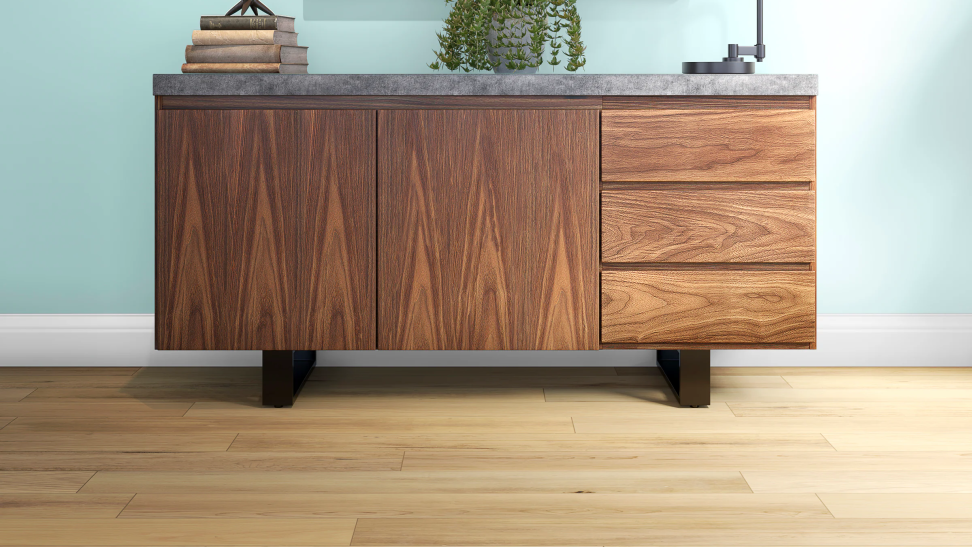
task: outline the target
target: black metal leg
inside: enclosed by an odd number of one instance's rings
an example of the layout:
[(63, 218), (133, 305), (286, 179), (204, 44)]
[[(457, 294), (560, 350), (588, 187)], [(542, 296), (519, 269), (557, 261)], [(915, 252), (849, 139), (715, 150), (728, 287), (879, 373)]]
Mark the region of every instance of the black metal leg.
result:
[(283, 351), (262, 351), (263, 404), (279, 408), (292, 405), (316, 363), (316, 351), (294, 351), (287, 350)]
[(667, 381), (681, 405), (693, 407), (706, 406), (710, 404), (710, 350), (657, 350), (657, 363)]

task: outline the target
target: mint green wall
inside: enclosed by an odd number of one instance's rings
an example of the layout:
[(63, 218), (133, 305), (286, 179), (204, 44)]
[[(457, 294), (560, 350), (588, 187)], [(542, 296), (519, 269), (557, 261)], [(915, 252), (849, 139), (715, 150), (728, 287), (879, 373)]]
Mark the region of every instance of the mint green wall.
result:
[[(768, 57), (760, 72), (820, 74), (819, 133), (819, 310), (824, 313), (972, 313), (972, 158), (969, 60), (972, 55), (972, 3), (967, 0), (890, 1), (832, 0), (805, 2), (766, 0)], [(184, 48), (200, 14), (224, 12), (234, 0), (173, 0), (165, 5), (127, 0), (100, 0), (94, 3), (54, 0), (30, 9), (43, 24), (7, 27), (5, 42), (10, 46), (0, 92), (3, 126), (0, 151), (0, 313), (150, 313), (153, 309), (153, 129), (151, 73), (178, 72)], [(714, 60), (722, 56), (727, 42), (753, 43), (755, 32), (753, 0), (579, 0), (589, 52), (588, 73), (667, 73), (679, 71), (681, 60)], [(310, 46), (311, 72), (426, 72), (439, 23), (429, 19), (443, 13), (442, 0), (266, 0), (278, 13), (297, 15), (302, 44)]]

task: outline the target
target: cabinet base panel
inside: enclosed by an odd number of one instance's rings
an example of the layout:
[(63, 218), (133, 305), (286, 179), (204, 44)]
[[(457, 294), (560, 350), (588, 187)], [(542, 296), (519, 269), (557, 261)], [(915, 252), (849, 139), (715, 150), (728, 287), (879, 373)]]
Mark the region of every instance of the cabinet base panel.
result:
[(262, 360), (263, 405), (279, 408), (287, 406), (292, 406), (302, 388), (309, 377), (316, 364), (316, 351), (294, 351), (286, 350), (284, 351), (262, 351)]

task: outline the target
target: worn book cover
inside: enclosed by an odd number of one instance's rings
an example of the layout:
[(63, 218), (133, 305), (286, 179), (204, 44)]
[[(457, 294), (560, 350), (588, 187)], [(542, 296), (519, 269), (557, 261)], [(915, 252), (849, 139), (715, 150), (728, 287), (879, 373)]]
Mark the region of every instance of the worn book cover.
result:
[(273, 45), (237, 45), (215, 46), (199, 46), (191, 45), (186, 47), (185, 57), (187, 63), (272, 63), (295, 64), (307, 64), (307, 47), (300, 47)]
[(275, 30), (289, 32), (295, 32), (295, 21), (293, 17), (279, 16), (202, 16), (200, 22), (200, 30)]
[(192, 45), (276, 45), (297, 46), (297, 33), (268, 30), (198, 30), (193, 32), (192, 39)]
[(307, 65), (295, 64), (267, 63), (187, 63), (182, 66), (182, 73), (268, 73), (291, 74), (307, 74)]

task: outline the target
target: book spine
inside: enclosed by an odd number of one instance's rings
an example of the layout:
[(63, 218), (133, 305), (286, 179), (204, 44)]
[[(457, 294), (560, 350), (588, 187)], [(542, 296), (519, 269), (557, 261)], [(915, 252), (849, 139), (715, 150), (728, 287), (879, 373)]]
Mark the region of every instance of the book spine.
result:
[(248, 46), (186, 46), (186, 63), (281, 63), (281, 45), (252, 45)]
[(278, 31), (264, 30), (193, 30), (192, 41), (193, 45), (271, 45), (288, 42), (296, 42), (296, 36), (291, 33), (283, 33)]
[(280, 63), (187, 63), (182, 66), (182, 73), (280, 73)]
[(234, 17), (202, 16), (200, 22), (200, 30), (284, 30), (279, 28), (281, 21), (275, 16), (245, 17)]

